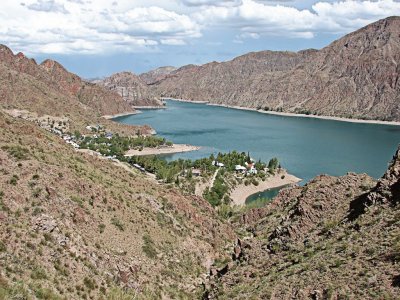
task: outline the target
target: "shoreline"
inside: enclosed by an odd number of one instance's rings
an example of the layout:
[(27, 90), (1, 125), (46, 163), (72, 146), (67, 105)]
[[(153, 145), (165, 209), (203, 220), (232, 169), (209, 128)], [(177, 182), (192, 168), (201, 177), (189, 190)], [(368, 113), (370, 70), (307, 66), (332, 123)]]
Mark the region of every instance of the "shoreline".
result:
[(139, 110), (151, 110), (155, 109), (153, 110), (160, 109), (167, 109), (167, 107), (165, 106), (133, 106), (134, 109)]
[[(233, 189), (230, 195), (234, 205), (242, 206), (245, 205), (246, 199), (250, 196), (257, 193), (265, 191), (269, 189), (280, 187), (288, 185), (295, 184), (303, 180), (291, 174), (286, 172), (281, 172), (274, 175), (268, 178), (264, 181), (260, 181), (258, 186), (250, 185), (246, 186), (243, 184), (239, 185)], [(281, 177), (283, 174), (285, 177), (283, 180)]]
[(171, 154), (187, 152), (196, 151), (200, 149), (202, 147), (184, 144), (173, 144), (173, 145), (169, 147), (153, 148), (145, 148), (141, 151), (133, 149), (128, 150), (125, 154), (124, 157), (137, 156), (160, 155), (165, 154)]
[(284, 112), (266, 111), (254, 108), (245, 107), (239, 106), (234, 106), (223, 104), (219, 104), (211, 103), (208, 101), (192, 101), (179, 99), (169, 98), (165, 98), (166, 100), (170, 100), (174, 101), (196, 103), (205, 104), (211, 106), (215, 106), (233, 109), (241, 110), (258, 112), (259, 113), (279, 116), (290, 117), (309, 118), (327, 120), (343, 122), (355, 123), (366, 124), (389, 125), (394, 126), (400, 126), (400, 121), (389, 121), (373, 120), (353, 119), (341, 117), (329, 116), (311, 115), (292, 113)]
[(212, 106), (216, 106), (234, 109), (252, 111), (264, 114), (274, 115), (288, 117), (310, 118), (336, 121), (354, 123), (368, 124), (389, 125), (396, 126), (400, 126), (400, 122), (394, 121), (368, 120), (358, 119), (353, 119), (341, 117), (328, 116), (310, 115), (293, 113), (283, 112), (267, 111), (261, 110), (254, 108), (250, 108), (238, 106), (233, 106), (222, 104), (217, 104), (209, 103), (206, 105)]
[(116, 114), (112, 115), (104, 115), (101, 117), (106, 119), (109, 120), (120, 117), (126, 116), (133, 115), (141, 113), (140, 111), (132, 111), (134, 112), (129, 112)]
[(198, 104), (208, 104), (211, 102), (207, 101), (203, 101), (197, 100), (196, 101), (181, 99), (165, 97), (161, 97), (162, 100), (170, 100), (180, 102), (184, 102)]

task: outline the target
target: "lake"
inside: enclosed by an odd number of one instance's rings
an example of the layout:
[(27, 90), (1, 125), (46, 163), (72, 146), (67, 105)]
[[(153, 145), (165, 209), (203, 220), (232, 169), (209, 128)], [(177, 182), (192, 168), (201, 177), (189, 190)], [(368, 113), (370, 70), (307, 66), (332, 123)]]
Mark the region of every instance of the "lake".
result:
[(394, 154), (400, 141), (400, 126), (354, 123), (308, 118), (279, 116), (264, 114), (253, 111), (240, 110), (207, 105), (173, 101), (166, 101), (168, 109), (145, 110), (140, 114), (120, 117), (113, 120), (127, 124), (147, 124), (153, 127), (159, 135), (176, 143), (196, 145), (203, 147), (199, 151), (169, 155), (167, 159), (183, 158), (190, 159), (196, 159), (220, 152), (228, 152), (233, 150), (250, 152), (251, 157), (267, 162), (273, 157), (277, 157), (281, 163), (289, 172), (303, 179), (303, 183), (320, 174), (326, 174), (338, 176), (343, 175), (349, 172), (366, 173), (378, 179), (385, 171), (388, 163)]

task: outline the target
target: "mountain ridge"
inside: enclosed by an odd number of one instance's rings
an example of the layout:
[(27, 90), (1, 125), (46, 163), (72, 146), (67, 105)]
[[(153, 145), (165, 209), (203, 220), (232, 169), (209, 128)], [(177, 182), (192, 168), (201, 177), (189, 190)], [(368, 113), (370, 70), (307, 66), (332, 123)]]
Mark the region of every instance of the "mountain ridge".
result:
[(294, 113), (300, 113), (351, 118), (400, 121), (400, 110), (398, 104), (400, 100), (400, 70), (398, 62), (400, 58), (400, 40), (399, 35), (400, 17), (390, 17), (368, 25), (337, 40), (319, 50), (308, 49), (297, 52), (265, 51), (243, 55), (227, 62), (206, 64), (201, 66), (178, 70), (150, 86), (161, 96), (189, 100), (208, 101), (212, 103)]

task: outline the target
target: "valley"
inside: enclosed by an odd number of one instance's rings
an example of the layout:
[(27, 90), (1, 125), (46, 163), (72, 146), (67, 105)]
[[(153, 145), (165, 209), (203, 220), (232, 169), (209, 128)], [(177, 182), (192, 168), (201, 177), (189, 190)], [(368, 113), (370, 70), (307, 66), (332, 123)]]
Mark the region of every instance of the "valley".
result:
[[(20, 53), (0, 44), (0, 299), (102, 299), (106, 300), (161, 299), (400, 299), (400, 126), (400, 76), (400, 17), (387, 17), (349, 34), (320, 50), (251, 52), (226, 62), (160, 68), (138, 75), (131, 72), (121, 72), (90, 82), (70, 72), (56, 61), (47, 59), (40, 63)], [(169, 39), (162, 43), (179, 43)]]

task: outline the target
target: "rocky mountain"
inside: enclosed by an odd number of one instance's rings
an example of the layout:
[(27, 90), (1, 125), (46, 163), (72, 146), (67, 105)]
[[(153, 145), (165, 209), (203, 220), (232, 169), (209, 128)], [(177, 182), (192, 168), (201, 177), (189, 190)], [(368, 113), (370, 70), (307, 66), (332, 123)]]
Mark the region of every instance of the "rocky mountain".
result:
[(69, 72), (57, 62), (50, 60), (46, 60), (42, 64), (38, 64), (32, 59), (27, 58), (24, 54), (20, 53), (14, 55), (12, 51), (4, 45), (0, 45), (0, 89), (1, 101), (0, 106), (4, 109), (16, 109), (25, 110), (42, 115), (49, 115), (59, 117), (69, 117), (72, 121), (72, 129), (81, 129), (85, 127), (85, 124), (104, 123), (118, 131), (118, 130), (133, 131), (133, 127), (129, 128), (100, 118), (103, 115), (110, 115), (131, 112), (135, 110), (118, 95), (94, 84), (86, 82), (76, 75)]
[(323, 175), (317, 177), (303, 187), (283, 190), (272, 203), (264, 208), (251, 210), (235, 221), (245, 228), (250, 237), (238, 241), (232, 261), (224, 267), (214, 270), (212, 283), (206, 294), (207, 298), (230, 299), (249, 298), (264, 299), (398, 299), (400, 295), (400, 273), (398, 267), (400, 252), (399, 230), (400, 226), (400, 148), (384, 176), (376, 183), (367, 175), (348, 174), (339, 178)]
[(150, 90), (144, 81), (138, 76), (130, 72), (120, 72), (113, 75), (97, 82), (98, 85), (103, 86), (107, 89), (115, 92), (119, 94), (129, 105), (134, 106), (162, 106), (162, 103), (153, 91)]
[(244, 55), (227, 62), (219, 63), (215, 62), (196, 67), (183, 68), (174, 72), (152, 86), (156, 92), (163, 96), (193, 100), (201, 100), (219, 104), (256, 108), (266, 110), (355, 118), (400, 121), (400, 79), (400, 17), (389, 17), (369, 25), (345, 36), (320, 50), (306, 50), (295, 53), (266, 51)]
[(147, 84), (152, 84), (163, 79), (168, 75), (172, 73), (172, 72), (176, 70), (176, 68), (171, 66), (164, 66), (166, 67), (161, 67), (139, 75), (139, 78)]

